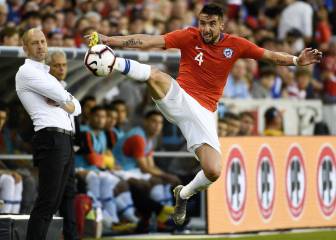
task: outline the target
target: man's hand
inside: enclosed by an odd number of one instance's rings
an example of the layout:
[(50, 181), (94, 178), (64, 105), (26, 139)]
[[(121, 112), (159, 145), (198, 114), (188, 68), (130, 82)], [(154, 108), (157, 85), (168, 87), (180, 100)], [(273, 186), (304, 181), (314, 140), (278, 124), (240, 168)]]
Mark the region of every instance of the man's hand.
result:
[(164, 173), (161, 177), (166, 181), (172, 185), (172, 186), (176, 186), (181, 184), (181, 180), (176, 176), (172, 174), (166, 173)]
[(98, 33), (99, 32), (93, 32), (89, 35), (84, 36), (84, 38), (89, 39), (89, 47), (92, 47), (98, 44), (107, 44), (109, 37)]
[(55, 102), (55, 101), (48, 98), (46, 98), (46, 102), (47, 104), (52, 106), (59, 107), (60, 106), (59, 103)]
[(22, 181), (22, 178), (20, 174), (14, 171), (11, 173), (11, 174), (15, 181), (15, 183), (18, 183)]
[(309, 48), (305, 48), (300, 54), (298, 57), (297, 62), (299, 66), (303, 66), (312, 64), (321, 62), (322, 56), (322, 52), (318, 51), (320, 50)]

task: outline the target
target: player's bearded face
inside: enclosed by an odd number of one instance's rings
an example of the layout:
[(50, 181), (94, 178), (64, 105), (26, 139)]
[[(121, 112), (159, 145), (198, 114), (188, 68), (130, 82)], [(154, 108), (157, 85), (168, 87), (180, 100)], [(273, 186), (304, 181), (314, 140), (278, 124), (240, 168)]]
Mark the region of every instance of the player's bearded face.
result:
[(223, 27), (222, 23), (222, 19), (215, 15), (200, 14), (199, 19), (199, 28), (203, 39), (205, 43), (209, 44), (213, 44), (217, 42), (218, 42)]

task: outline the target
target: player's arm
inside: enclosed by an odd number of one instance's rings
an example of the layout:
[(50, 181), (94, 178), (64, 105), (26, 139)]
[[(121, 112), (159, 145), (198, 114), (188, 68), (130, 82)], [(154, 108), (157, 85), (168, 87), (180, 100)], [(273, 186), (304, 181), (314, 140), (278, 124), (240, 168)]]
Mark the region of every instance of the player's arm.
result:
[(322, 52), (316, 49), (309, 48), (305, 48), (300, 54), (298, 57), (282, 52), (278, 52), (267, 50), (265, 49), (264, 53), (261, 59), (262, 60), (270, 61), (271, 62), (278, 65), (288, 66), (292, 65), (303, 66), (312, 64), (317, 63), (319, 63), (322, 57)]
[(140, 158), (136, 158), (137, 161), (139, 166), (142, 171), (142, 172), (149, 173), (155, 176), (162, 176), (163, 174), (163, 172), (159, 169), (156, 167), (152, 167), (150, 163), (149, 165), (148, 158), (149, 157), (142, 157)]
[(94, 32), (89, 36), (89, 40), (90, 40), (89, 46), (91, 46), (95, 45), (99, 43), (105, 44), (113, 47), (128, 48), (138, 48), (142, 49), (153, 48), (164, 48), (165, 46), (165, 41), (163, 35), (155, 35), (137, 34), (125, 36), (116, 36), (110, 37)]
[(161, 169), (157, 167), (154, 161), (154, 159), (152, 155), (151, 155), (147, 157), (147, 163), (149, 168), (154, 169), (152, 170), (156, 172), (158, 176), (164, 175), (164, 173)]
[(148, 156), (146, 156), (145, 150), (146, 146), (146, 142), (144, 138), (142, 136), (138, 135), (134, 135), (126, 140), (123, 147), (124, 154), (133, 158), (136, 160), (139, 167), (142, 171), (143, 172), (152, 174), (156, 176), (160, 176), (162, 171), (151, 167), (154, 162), (151, 164), (148, 160)]

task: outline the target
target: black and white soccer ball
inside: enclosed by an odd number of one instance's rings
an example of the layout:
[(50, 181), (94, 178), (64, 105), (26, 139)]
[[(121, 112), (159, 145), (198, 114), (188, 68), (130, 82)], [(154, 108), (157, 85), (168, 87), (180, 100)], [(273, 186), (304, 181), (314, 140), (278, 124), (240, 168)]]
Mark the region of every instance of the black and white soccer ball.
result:
[(116, 58), (116, 56), (113, 50), (109, 47), (103, 44), (99, 44), (94, 46), (87, 50), (86, 55), (85, 53), (84, 63), (88, 70), (90, 70), (94, 75), (99, 76), (107, 76), (112, 72), (113, 68)]

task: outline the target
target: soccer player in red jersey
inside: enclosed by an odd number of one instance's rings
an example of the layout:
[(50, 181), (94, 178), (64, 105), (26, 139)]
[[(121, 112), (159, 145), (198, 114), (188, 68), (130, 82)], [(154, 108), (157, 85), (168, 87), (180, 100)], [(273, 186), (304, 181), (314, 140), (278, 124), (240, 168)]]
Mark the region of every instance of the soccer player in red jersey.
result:
[(257, 60), (266, 60), (279, 65), (294, 65), (303, 66), (319, 62), (322, 57), (322, 53), (316, 49), (307, 48), (302, 51), (298, 57), (285, 53), (266, 50), (243, 38), (224, 33), (223, 11), (218, 5), (209, 4), (204, 6), (199, 15), (199, 27), (179, 30), (163, 35), (156, 36), (139, 34), (126, 36), (114, 36), (110, 37), (95, 33), (89, 36), (91, 46), (98, 43), (119, 47), (147, 49), (148, 48), (178, 48), (181, 52), (181, 57), (178, 76), (176, 81), (169, 75), (151, 66), (131, 60), (117, 57), (113, 69), (117, 70), (135, 80), (146, 82), (152, 97), (157, 106), (168, 120), (178, 125), (187, 141), (188, 150), (194, 153), (196, 157), (200, 162), (202, 168), (191, 182), (185, 186), (179, 185), (174, 190), (174, 195), (176, 199), (175, 211), (173, 217), (176, 224), (181, 225), (185, 221), (187, 199), (196, 193), (206, 188), (219, 178), (222, 168), (220, 146), (216, 131), (215, 114), (217, 103), (222, 94), (229, 73), (236, 60), (240, 58), (251, 58)]

